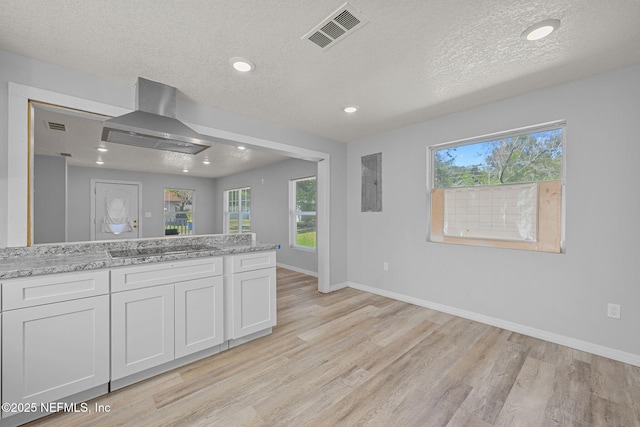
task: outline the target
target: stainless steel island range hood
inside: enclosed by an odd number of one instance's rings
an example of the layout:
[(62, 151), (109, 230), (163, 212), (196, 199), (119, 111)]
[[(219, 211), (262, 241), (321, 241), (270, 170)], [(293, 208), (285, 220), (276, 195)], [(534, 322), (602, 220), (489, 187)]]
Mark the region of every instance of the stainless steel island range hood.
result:
[(176, 119), (176, 88), (146, 79), (138, 77), (137, 82), (136, 111), (121, 116), (106, 120), (103, 125), (102, 140), (115, 143), (176, 152), (188, 154), (196, 154), (210, 147), (216, 139), (199, 134), (180, 121)]

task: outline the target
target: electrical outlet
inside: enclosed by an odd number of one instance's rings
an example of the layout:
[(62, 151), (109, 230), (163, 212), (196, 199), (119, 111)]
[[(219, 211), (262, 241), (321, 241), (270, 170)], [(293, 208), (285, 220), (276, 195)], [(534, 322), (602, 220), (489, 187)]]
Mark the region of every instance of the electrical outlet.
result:
[(620, 319), (620, 315), (621, 309), (619, 304), (608, 303), (608, 309), (607, 313), (608, 317), (619, 319)]
[(383, 269), (384, 271), (388, 271), (389, 269), (388, 262), (384, 262), (383, 265)]

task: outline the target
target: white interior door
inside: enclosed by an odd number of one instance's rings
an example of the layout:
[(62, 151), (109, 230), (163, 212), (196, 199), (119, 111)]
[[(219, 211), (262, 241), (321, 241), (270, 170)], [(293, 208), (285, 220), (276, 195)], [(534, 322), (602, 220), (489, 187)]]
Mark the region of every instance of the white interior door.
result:
[(95, 181), (93, 195), (93, 209), (92, 234), (93, 240), (128, 239), (140, 237), (139, 216), (139, 207), (140, 183), (123, 183)]

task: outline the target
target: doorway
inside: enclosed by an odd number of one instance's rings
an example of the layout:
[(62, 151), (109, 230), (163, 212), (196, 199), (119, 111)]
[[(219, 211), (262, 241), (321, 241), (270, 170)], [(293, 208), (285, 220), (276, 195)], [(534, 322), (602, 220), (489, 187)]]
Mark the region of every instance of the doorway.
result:
[(91, 235), (93, 240), (133, 239), (141, 237), (140, 223), (141, 189), (142, 184), (137, 182), (104, 181), (92, 180), (91, 185), (92, 190), (91, 197)]

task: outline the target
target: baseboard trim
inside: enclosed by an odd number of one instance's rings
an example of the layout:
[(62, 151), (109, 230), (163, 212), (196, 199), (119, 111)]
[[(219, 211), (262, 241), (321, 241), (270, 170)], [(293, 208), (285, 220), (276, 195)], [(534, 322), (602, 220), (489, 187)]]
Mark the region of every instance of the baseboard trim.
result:
[(379, 289), (374, 287), (353, 282), (349, 282), (348, 286), (356, 289), (431, 309), (504, 329), (572, 348), (632, 365), (640, 367), (640, 355), (626, 352), (555, 333), (500, 319), (465, 310), (409, 296), (391, 291)]
[(330, 285), (330, 292), (336, 291), (344, 288), (349, 287), (349, 283), (345, 282), (341, 282), (343, 283), (339, 283)]
[(276, 266), (279, 267), (294, 271), (300, 273), (308, 275), (314, 277), (318, 278), (318, 272), (313, 272), (315, 271), (308, 270), (293, 266), (280, 263), (276, 263)]

